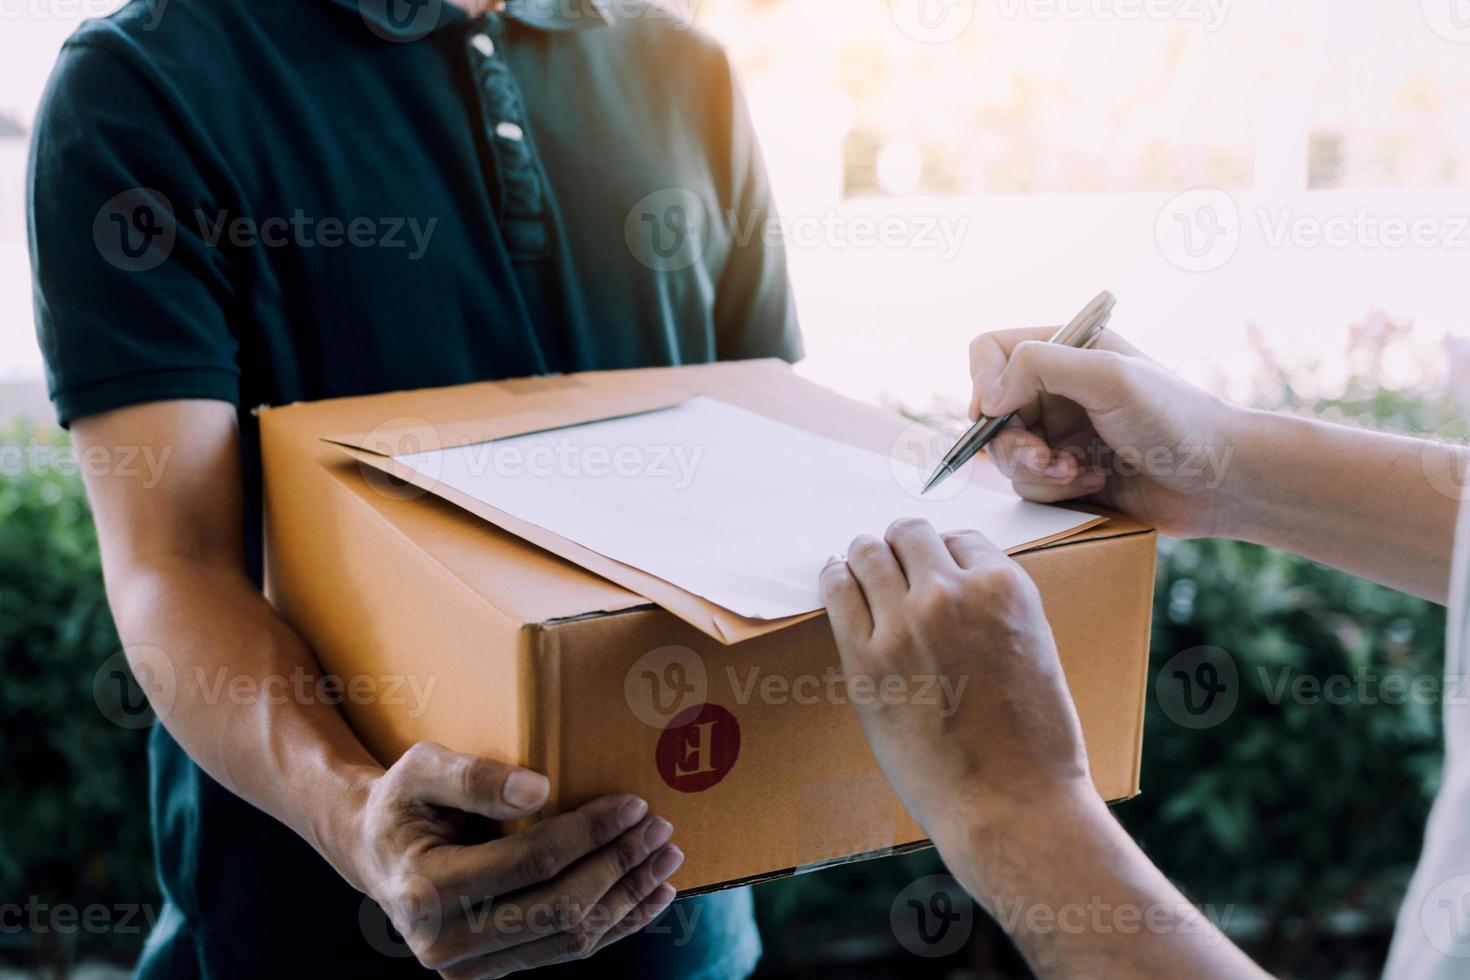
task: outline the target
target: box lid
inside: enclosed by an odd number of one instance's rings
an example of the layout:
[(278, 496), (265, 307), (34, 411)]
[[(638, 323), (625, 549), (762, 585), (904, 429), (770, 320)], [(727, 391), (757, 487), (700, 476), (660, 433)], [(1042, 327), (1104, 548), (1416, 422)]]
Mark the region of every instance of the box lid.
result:
[[(748, 620), (687, 593), (671, 596), (666, 582), (501, 513), (475, 514), (486, 507), (468, 496), (456, 503), (384, 476), (413, 477), (413, 472), (391, 462), (392, 455), (470, 443), (664, 406), (704, 393), (838, 441), (886, 454), (910, 423), (902, 417), (846, 398), (803, 379), (778, 359), (531, 378), (298, 404), (260, 411), (261, 425), (273, 427), (303, 462), (326, 467), (373, 509), (503, 615), (521, 623), (535, 624), (651, 605), (648, 595), (699, 629), (728, 644), (821, 614), (813, 613), (778, 621)], [(1147, 531), (1146, 526), (1111, 514), (1109, 522), (1064, 538), (1066, 543)], [(1003, 490), (1009, 485), (992, 466), (977, 460), (972, 480)], [(556, 556), (554, 550), (576, 558), (576, 563)]]

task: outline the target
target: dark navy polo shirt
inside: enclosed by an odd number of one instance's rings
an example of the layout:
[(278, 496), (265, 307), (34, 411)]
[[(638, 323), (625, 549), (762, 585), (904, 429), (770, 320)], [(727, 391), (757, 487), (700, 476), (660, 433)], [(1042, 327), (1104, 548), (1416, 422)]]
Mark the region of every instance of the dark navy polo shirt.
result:
[[(29, 200), (38, 328), (53, 398), (63, 422), (126, 405), (163, 399), (216, 398), (240, 407), (250, 570), (260, 575), (259, 459), (251, 406), (537, 374), (764, 356), (799, 357), (799, 339), (782, 253), (759, 228), (773, 217), (769, 187), (729, 63), (719, 48), (675, 15), (638, 0), (523, 0), (501, 15), (470, 17), (443, 0), (134, 0), (111, 18), (85, 23), (63, 48), (34, 133)], [(362, 902), (302, 840), (212, 782), (157, 725), (152, 743), (155, 843), (167, 908), (143, 961), (144, 976), (423, 975), (411, 961), (379, 954), (358, 919)], [(683, 916), (661, 934), (626, 940), (586, 967), (619, 975), (687, 978), (743, 976), (759, 953), (746, 891), (682, 903)]]

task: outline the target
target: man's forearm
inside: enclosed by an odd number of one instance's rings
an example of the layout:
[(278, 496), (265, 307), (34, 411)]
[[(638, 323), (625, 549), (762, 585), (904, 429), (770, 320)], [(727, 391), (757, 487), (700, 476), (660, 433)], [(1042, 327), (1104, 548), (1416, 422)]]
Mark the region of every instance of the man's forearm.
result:
[(278, 616), (241, 570), (183, 557), (165, 556), (109, 580), (109, 595), (120, 635), (126, 647), (150, 646), (163, 652), (171, 669), (174, 697), (160, 719), (193, 760), (225, 787), (283, 822), (308, 841), (357, 887), (350, 849), (359, 836), (353, 824), (364, 803), (369, 784), (382, 770), (351, 730), (337, 707), (319, 697), (296, 697), (303, 676), (314, 682), (322, 670), (303, 642)]
[(1290, 551), (1346, 572), (1441, 603), (1446, 601), (1455, 526), (1464, 482), (1465, 450), (1458, 446), (1265, 412), (1242, 413), (1237, 448), (1220, 495), (1229, 516), (1227, 536)]
[[(1137, 847), (1096, 796), (1088, 794), (1029, 806), (1019, 819), (969, 820), (958, 810), (956, 827), (930, 830), (950, 871), (1011, 936), (1037, 975), (1043, 978), (1157, 977), (1238, 978), (1266, 976), (1219, 929), (1204, 912), (1190, 904)], [(983, 807), (966, 807), (967, 814), (983, 813)]]

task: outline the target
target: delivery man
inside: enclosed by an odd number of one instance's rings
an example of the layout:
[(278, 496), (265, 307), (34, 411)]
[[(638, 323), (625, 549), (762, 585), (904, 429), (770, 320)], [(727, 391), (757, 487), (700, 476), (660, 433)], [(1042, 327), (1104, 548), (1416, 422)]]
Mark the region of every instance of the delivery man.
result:
[[(529, 375), (767, 356), (798, 358), (800, 343), (782, 254), (760, 233), (735, 241), (731, 230), (772, 219), (770, 190), (730, 65), (719, 48), (659, 7), (639, 0), (516, 0), (505, 9), (484, 9), (482, 0), (133, 0), (112, 17), (85, 23), (63, 48), (35, 128), (29, 196), (35, 303), (52, 400), (85, 458), (117, 461), (87, 474), (113, 615), (131, 661), (165, 659), (176, 688), (151, 737), (154, 842), (165, 906), (138, 968), (143, 977), (402, 976), (489, 977), (580, 959), (640, 930), (674, 900), (666, 880), (682, 860), (670, 825), (633, 796), (604, 797), (519, 835), (488, 841), (475, 824), (533, 814), (548, 796), (542, 775), (425, 743), (385, 769), (361, 745), (335, 706), (318, 697), (221, 697), (220, 691), (294, 692), (303, 686), (270, 682), (321, 673), (312, 653), (262, 598), (260, 463), (251, 407)], [(746, 890), (681, 903), (653, 929), (598, 955), (595, 975), (712, 980), (747, 976), (761, 952)], [(123, 463), (143, 450), (168, 460), (156, 484)], [(405, 944), (392, 937), (359, 892), (381, 903)]]
[[(1115, 821), (1092, 787), (1080, 727), (1036, 588), (1020, 567), (975, 532), (941, 535), (923, 521), (899, 521), (881, 537), (862, 536), (822, 571), (821, 583), (847, 676), (984, 675), (949, 714), (918, 704), (876, 703), (856, 708), (875, 752), (897, 791), (964, 887), (1007, 926), (1034, 970), (1042, 977), (1257, 977), (1265, 975), (1177, 892)], [(1470, 600), (1470, 511), (1456, 524), (1468, 458), (1463, 447), (1235, 408), (1175, 378), (1115, 335), (1104, 335), (1100, 350), (1080, 350), (1043, 343), (1050, 331), (1015, 330), (982, 335), (972, 344), (973, 414), (1021, 416), (991, 446), (1021, 496), (1037, 501), (1094, 500), (1180, 537), (1226, 537), (1285, 549), (1353, 574), (1453, 607), (1446, 674), (1462, 678), (1470, 665), (1465, 616)], [(1446, 704), (1446, 770), (1421, 859), (1390, 950), (1388, 977), (1443, 980), (1465, 976), (1470, 931), (1470, 707)], [(1201, 457), (1229, 462), (1218, 485), (1192, 463)], [(1027, 931), (1033, 908), (1048, 913), (1055, 928)]]

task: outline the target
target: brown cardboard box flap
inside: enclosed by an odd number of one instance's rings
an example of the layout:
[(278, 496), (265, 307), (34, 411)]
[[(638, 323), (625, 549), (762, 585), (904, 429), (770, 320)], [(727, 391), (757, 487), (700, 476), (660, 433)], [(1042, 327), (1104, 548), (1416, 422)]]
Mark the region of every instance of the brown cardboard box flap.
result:
[[(652, 601), (723, 644), (732, 644), (777, 631), (822, 614), (820, 610), (774, 620), (747, 618), (645, 571), (603, 555), (562, 536), (474, 498), (397, 461), (396, 456), (480, 443), (562, 427), (668, 408), (702, 393), (741, 405), (727, 388), (674, 380), (652, 392), (629, 377), (627, 386), (600, 388), (596, 397), (579, 397), (574, 388), (568, 396), (536, 409), (431, 424), (424, 419), (399, 419), (368, 432), (322, 437), (358, 462), (446, 500), (492, 524)], [(1011, 549), (1011, 554), (1041, 547), (1084, 533), (1108, 521), (1099, 517), (1075, 529)], [(742, 406), (784, 422), (797, 424), (789, 414), (763, 411), (758, 401)], [(872, 450), (871, 440), (840, 440)], [(778, 371), (790, 372), (783, 362), (769, 362)], [(801, 425), (831, 438), (821, 427)]]

